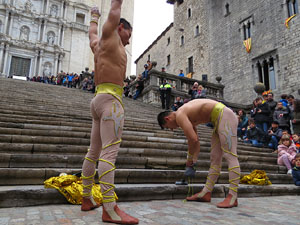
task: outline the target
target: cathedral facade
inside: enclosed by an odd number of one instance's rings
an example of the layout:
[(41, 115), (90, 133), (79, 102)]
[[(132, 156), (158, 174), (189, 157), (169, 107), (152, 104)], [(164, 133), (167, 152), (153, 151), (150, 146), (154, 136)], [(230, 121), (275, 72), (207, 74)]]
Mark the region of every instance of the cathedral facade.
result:
[(225, 85), (224, 96), (226, 100), (239, 103), (251, 103), (256, 96), (253, 88), (259, 81), (265, 84), (267, 90), (272, 90), (277, 99), (283, 94), (292, 94), (297, 97), (297, 93), (300, 88), (300, 20), (298, 0), (207, 0), (168, 0), (167, 2), (174, 5), (174, 21), (172, 26), (166, 29), (162, 34), (136, 61), (137, 65), (137, 74), (143, 72), (143, 63), (149, 59), (157, 62), (158, 67), (165, 67), (168, 73), (178, 74), (181, 68), (185, 74), (191, 73), (194, 79), (216, 82), (216, 78), (222, 78), (221, 83)]
[[(81, 0), (0, 0), (0, 74), (3, 76), (24, 76), (26, 77), (55, 75), (62, 70), (65, 72), (74, 72), (79, 73), (88, 67), (92, 70), (94, 66), (93, 54), (90, 49), (88, 33), (90, 16), (90, 8), (93, 6), (98, 6), (102, 15), (99, 22), (99, 31), (101, 31), (102, 26), (106, 19), (110, 8), (110, 1)], [(134, 0), (125, 0), (122, 14), (129, 22), (133, 22)], [(128, 75), (130, 74), (131, 56), (131, 45), (126, 47), (128, 58)]]

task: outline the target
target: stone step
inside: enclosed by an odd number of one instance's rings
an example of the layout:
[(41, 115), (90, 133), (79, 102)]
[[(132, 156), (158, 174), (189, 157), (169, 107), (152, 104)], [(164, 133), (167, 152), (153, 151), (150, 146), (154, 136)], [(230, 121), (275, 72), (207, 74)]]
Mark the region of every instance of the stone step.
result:
[[(190, 194), (199, 192), (203, 188), (203, 184), (195, 184), (191, 185), (191, 188), (188, 186), (179, 186), (172, 184), (117, 184), (115, 190), (118, 196), (119, 202), (126, 201), (142, 201), (161, 200), (184, 199), (188, 196), (189, 188), (194, 192), (190, 191)], [(44, 188), (44, 186), (38, 185), (28, 185), (26, 186), (0, 186), (0, 208), (33, 206), (51, 204), (69, 204), (65, 198), (55, 189)], [(238, 189), (239, 197), (244, 197), (248, 198), (255, 197), (267, 197), (289, 195), (300, 195), (300, 189), (294, 185), (283, 184), (279, 185), (274, 184), (266, 186), (240, 185)], [(214, 198), (225, 198), (229, 191), (228, 185), (216, 184), (212, 196)]]
[[(54, 176), (58, 176), (60, 173), (75, 174), (81, 172), (81, 168), (10, 168), (0, 168), (0, 186), (9, 185), (38, 185), (42, 184), (47, 179)], [(134, 169), (116, 169), (115, 176), (115, 183), (173, 183), (177, 180), (183, 179), (184, 175), (184, 170), (141, 169)], [(273, 165), (272, 168), (265, 167), (265, 170), (268, 176), (272, 183), (278, 184), (287, 183), (293, 183), (292, 177), (286, 174), (286, 169), (277, 165), (277, 172)], [(205, 182), (209, 165), (207, 165), (207, 170), (198, 170), (195, 177), (194, 182)], [(222, 170), (218, 183), (224, 183), (228, 182), (228, 172), (223, 172)], [(250, 173), (252, 171), (243, 171), (242, 175)], [(262, 169), (257, 164), (255, 169)], [(241, 163), (242, 171), (244, 165)]]

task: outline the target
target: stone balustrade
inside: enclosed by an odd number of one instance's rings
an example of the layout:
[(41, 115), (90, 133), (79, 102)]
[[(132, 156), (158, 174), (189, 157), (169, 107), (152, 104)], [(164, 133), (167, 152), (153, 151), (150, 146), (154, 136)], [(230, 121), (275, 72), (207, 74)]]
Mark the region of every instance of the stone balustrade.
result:
[[(154, 69), (152, 69), (149, 73), (147, 78), (144, 83), (145, 87), (140, 97), (143, 102), (155, 105), (161, 103), (160, 98), (159, 87), (162, 83), (165, 78), (168, 82), (168, 83), (172, 85), (171, 98), (171, 103), (174, 102), (175, 97), (179, 96), (183, 99), (190, 99), (190, 95), (188, 93), (194, 83), (197, 82), (205, 88), (207, 98), (219, 100), (223, 101), (223, 93), (224, 85), (220, 84), (216, 84), (204, 81), (202, 81), (185, 77), (182, 77), (164, 72), (160, 72)], [(135, 94), (137, 81), (131, 83), (130, 88), (131, 94)]]

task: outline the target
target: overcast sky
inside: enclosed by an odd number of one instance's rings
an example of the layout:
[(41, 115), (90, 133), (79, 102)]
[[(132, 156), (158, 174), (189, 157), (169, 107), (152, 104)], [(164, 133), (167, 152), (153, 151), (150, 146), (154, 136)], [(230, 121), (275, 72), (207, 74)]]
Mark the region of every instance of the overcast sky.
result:
[(133, 43), (132, 56), (132, 63), (131, 74), (136, 74), (136, 67), (134, 62), (146, 49), (170, 24), (173, 20), (173, 5), (166, 2), (166, 0), (135, 0), (134, 13), (133, 32), (132, 45)]

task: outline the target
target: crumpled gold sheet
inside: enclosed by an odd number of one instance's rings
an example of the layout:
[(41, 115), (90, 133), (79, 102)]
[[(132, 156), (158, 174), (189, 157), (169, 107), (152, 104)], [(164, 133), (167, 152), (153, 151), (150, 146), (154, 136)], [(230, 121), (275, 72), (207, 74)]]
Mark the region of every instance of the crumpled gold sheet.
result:
[[(46, 180), (44, 183), (45, 188), (54, 188), (58, 190), (68, 201), (69, 202), (73, 204), (81, 204), (82, 202), (82, 191), (83, 193), (82, 179), (74, 175), (64, 175), (56, 177), (52, 177)], [(99, 203), (102, 203), (103, 197), (102, 197), (100, 185), (96, 184), (94, 184), (92, 190), (92, 195), (95, 201)], [(118, 199), (116, 195), (115, 193), (115, 198)]]
[(243, 176), (241, 180), (240, 181), (241, 184), (261, 185), (270, 185), (272, 184), (268, 177), (267, 176), (265, 171), (261, 170), (255, 170), (251, 172), (251, 174)]

